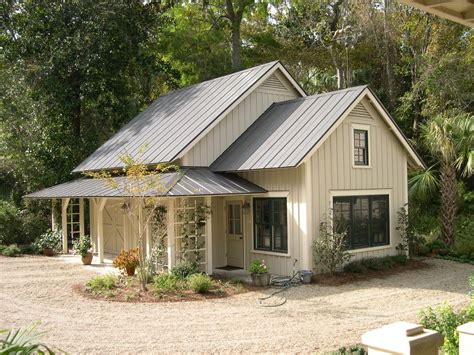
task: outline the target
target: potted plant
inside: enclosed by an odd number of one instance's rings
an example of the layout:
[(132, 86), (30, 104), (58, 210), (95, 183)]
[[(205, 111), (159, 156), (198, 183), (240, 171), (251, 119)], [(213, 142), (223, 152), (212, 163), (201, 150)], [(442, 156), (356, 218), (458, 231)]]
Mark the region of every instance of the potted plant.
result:
[(127, 251), (122, 249), (119, 255), (115, 258), (113, 262), (113, 266), (127, 273), (128, 276), (134, 276), (136, 267), (139, 265), (139, 259), (138, 248), (136, 249), (132, 249)]
[(267, 266), (264, 261), (265, 260), (254, 260), (250, 265), (249, 270), (251, 274), (252, 280), (252, 284), (255, 286), (262, 287), (269, 286), (270, 284), (270, 274)]
[(83, 236), (82, 236), (77, 240), (73, 243), (73, 247), (74, 251), (82, 257), (82, 261), (84, 265), (90, 265), (92, 261), (93, 257), (93, 255), (91, 251), (92, 246), (91, 239), (89, 235), (85, 235)]
[(43, 251), (44, 256), (53, 256), (55, 252), (60, 249), (62, 242), (62, 233), (59, 229), (55, 231), (49, 230), (36, 239), (35, 244), (38, 250)]

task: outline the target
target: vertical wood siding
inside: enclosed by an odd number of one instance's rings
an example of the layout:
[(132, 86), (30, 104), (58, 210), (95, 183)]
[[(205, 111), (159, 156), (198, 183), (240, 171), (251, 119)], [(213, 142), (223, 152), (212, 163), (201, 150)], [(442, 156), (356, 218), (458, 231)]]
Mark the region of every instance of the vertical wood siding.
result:
[[(312, 157), (313, 175), (313, 220), (316, 238), (318, 233), (318, 227), (328, 214), (330, 210), (330, 191), (351, 190), (368, 190), (381, 189), (390, 190), (390, 239), (391, 245), (385, 248), (369, 251), (354, 252), (353, 259), (382, 256), (396, 253), (396, 246), (401, 242), (397, 229), (397, 211), (407, 203), (407, 177), (406, 173), (407, 153), (385, 123), (372, 108), (369, 102), (364, 99), (331, 135)], [(370, 147), (369, 154), (370, 168), (354, 168), (352, 164), (352, 124), (359, 124), (370, 125), (370, 134), (369, 141)]]
[(123, 220), (124, 222), (123, 214), (120, 207), (123, 203), (123, 199), (109, 199), (104, 206), (103, 215), (104, 248), (104, 253), (117, 254), (124, 248), (124, 229)]
[(289, 256), (270, 255), (266, 254), (252, 252), (253, 240), (253, 205), (251, 201), (251, 210), (244, 215), (245, 258), (247, 265), (254, 259), (264, 259), (268, 265), (272, 274), (283, 275), (292, 275), (293, 269), (293, 263), (295, 259), (300, 259), (301, 221), (301, 214), (305, 206), (301, 203), (303, 190), (303, 169), (299, 167), (297, 168), (267, 170), (246, 172), (240, 173), (241, 176), (259, 185), (272, 192), (278, 192), (287, 197), (288, 234)]
[(187, 153), (182, 159), (181, 164), (184, 166), (209, 166), (220, 155), (273, 103), (292, 99), (299, 96), (294, 89), (289, 88), (284, 78), (275, 73), (249, 95), (227, 115)]

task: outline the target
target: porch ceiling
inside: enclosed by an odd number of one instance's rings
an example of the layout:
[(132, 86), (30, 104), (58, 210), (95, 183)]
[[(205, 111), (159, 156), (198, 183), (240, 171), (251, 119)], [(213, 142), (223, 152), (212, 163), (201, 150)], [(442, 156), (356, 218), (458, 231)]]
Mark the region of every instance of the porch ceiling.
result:
[[(265, 193), (266, 190), (234, 174), (228, 173), (217, 173), (213, 172), (207, 168), (184, 168), (177, 172), (168, 173), (160, 175), (160, 190), (155, 187), (146, 193), (146, 196), (181, 197), (192, 196), (227, 195)], [(131, 194), (120, 188), (113, 187), (104, 179), (80, 178), (75, 180), (47, 188), (24, 196), (26, 198), (44, 199), (57, 198), (90, 197), (131, 197)], [(123, 186), (126, 177), (115, 177), (114, 180), (118, 186)]]

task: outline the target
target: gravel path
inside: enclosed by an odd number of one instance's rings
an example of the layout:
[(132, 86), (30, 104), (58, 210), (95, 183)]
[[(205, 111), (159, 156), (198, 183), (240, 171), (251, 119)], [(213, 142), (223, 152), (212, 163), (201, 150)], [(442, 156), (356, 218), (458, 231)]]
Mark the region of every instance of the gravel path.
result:
[(434, 305), (446, 300), (457, 306), (468, 304), (468, 276), (474, 273), (474, 266), (441, 260), (429, 260), (430, 268), (393, 275), (384, 279), (375, 279), (337, 287), (303, 286), (291, 289), (288, 293), (288, 301), (284, 306), (273, 308), (264, 308), (257, 305), (257, 299), (264, 293), (254, 292), (238, 295), (230, 298), (197, 302), (147, 304), (131, 304), (89, 300), (73, 292), (71, 285), (85, 281), (96, 273), (92, 270), (57, 258), (33, 257), (9, 258), (0, 257), (0, 329), (28, 324), (35, 321), (42, 321), (41, 328), (50, 330), (44, 341), (72, 353), (135, 353), (192, 352), (306, 352), (321, 353), (359, 342), (362, 334), (366, 331), (397, 320), (416, 321), (418, 309), (427, 305)]

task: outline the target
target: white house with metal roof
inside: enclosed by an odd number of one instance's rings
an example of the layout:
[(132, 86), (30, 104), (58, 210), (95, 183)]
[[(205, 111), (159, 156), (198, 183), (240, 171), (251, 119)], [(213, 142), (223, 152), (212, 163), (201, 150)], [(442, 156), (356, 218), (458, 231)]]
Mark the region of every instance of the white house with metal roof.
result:
[[(178, 221), (182, 204), (208, 206), (211, 212), (201, 233), (202, 266), (209, 274), (219, 269), (246, 269), (253, 259), (264, 259), (273, 274), (291, 275), (295, 264), (298, 269), (316, 269), (311, 249), (314, 238), (318, 238), (319, 226), (331, 213), (347, 226), (349, 248), (356, 258), (395, 254), (397, 245), (401, 242), (397, 227), (397, 211), (407, 203), (407, 169), (423, 168), (424, 164), (394, 121), (368, 87), (362, 86), (312, 96), (308, 96), (280, 62), (276, 61), (221, 77), (169, 93), (160, 97), (74, 169), (75, 174), (123, 168), (120, 157), (124, 152), (135, 156), (143, 145), (147, 147), (142, 158), (152, 166), (161, 163), (174, 163), (182, 167), (181, 171), (168, 173), (162, 178), (170, 184), (160, 194), (167, 209), (166, 259), (168, 268), (174, 266), (183, 257), (181, 228)], [(62, 201), (62, 224), (64, 253), (75, 236), (90, 232), (100, 262), (104, 261), (104, 254), (115, 254), (136, 245), (136, 225), (126, 219), (119, 208), (131, 198), (107, 186), (99, 179), (82, 178), (29, 194), (27, 198), (45, 198)], [(85, 223), (84, 205), (88, 211), (89, 223)]]

